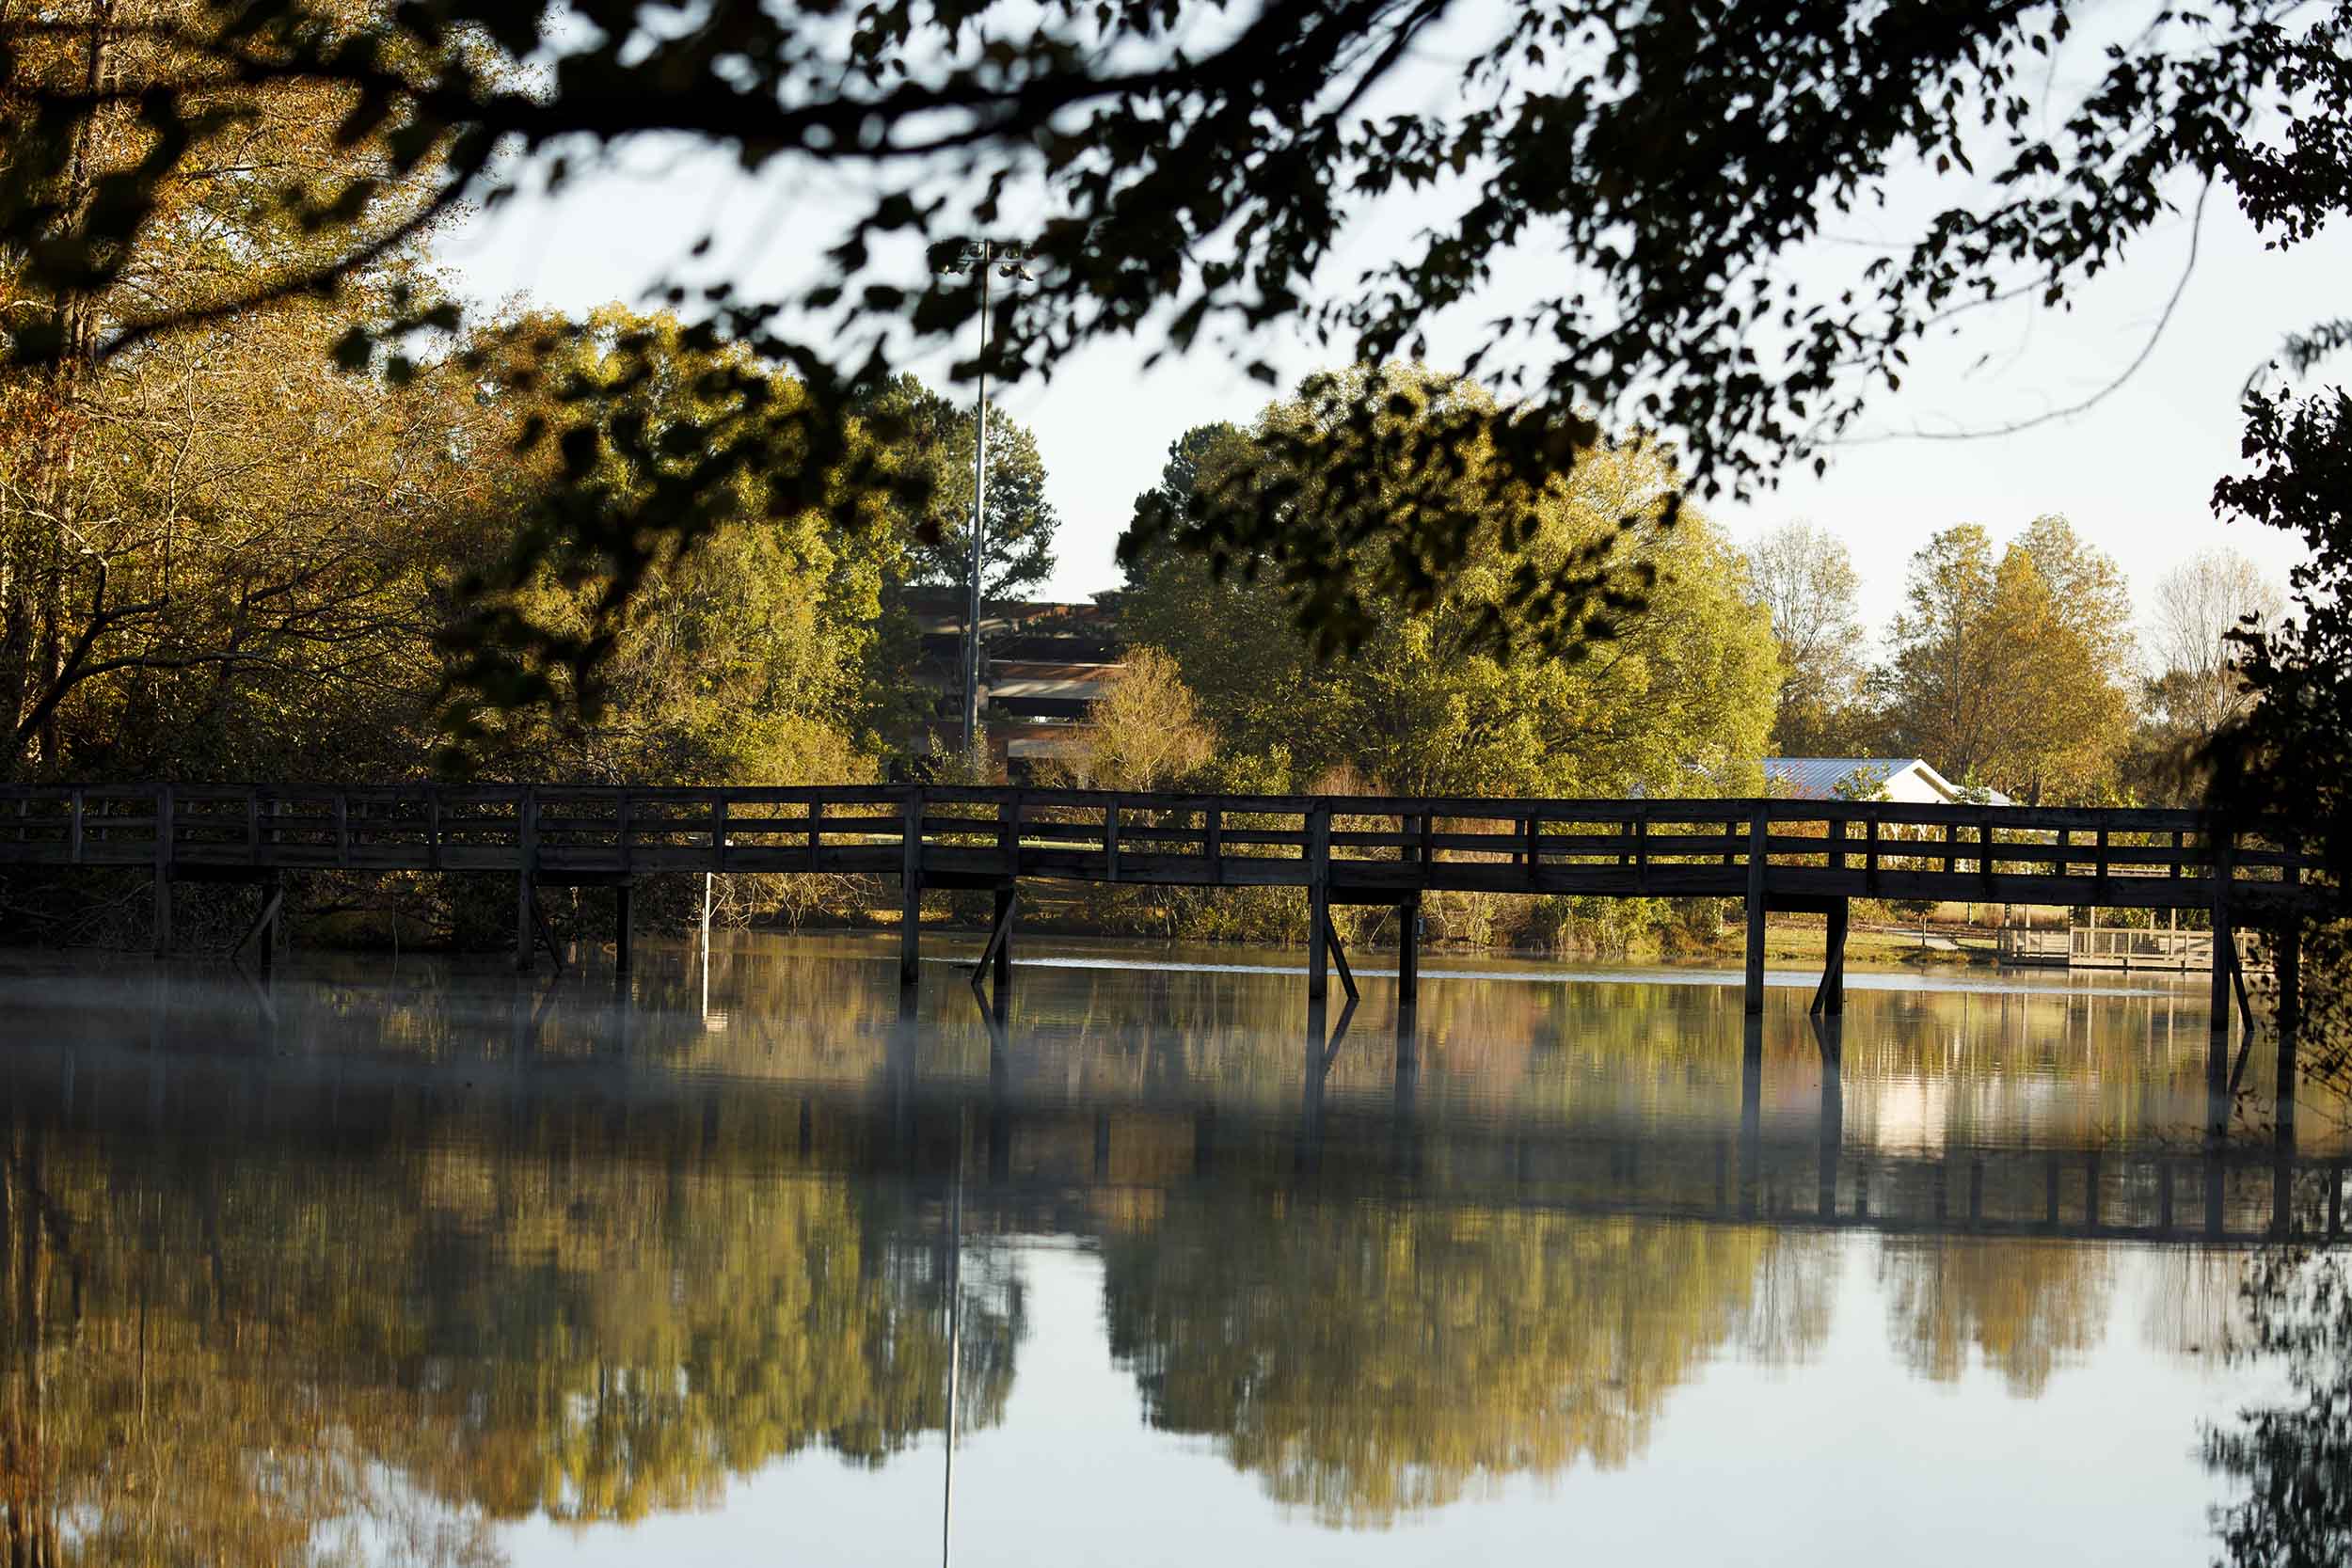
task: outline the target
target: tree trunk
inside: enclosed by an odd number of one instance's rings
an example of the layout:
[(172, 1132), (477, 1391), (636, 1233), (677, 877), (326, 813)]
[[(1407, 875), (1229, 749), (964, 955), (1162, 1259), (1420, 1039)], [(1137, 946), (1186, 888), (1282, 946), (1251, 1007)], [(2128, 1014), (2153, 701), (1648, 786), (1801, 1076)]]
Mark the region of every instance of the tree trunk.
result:
[[(34, 764), (53, 773), (58, 766), (59, 728), (55, 704), (34, 730), (32, 756), (14, 732), (65, 675), (65, 591), (82, 420), (80, 404), (93, 363), (98, 303), (86, 290), (61, 292), (54, 304), (60, 334), (55, 359), (29, 392), (32, 431), (22, 492), (31, 499), (30, 511), (0, 520), (0, 715), (11, 738), (0, 762), (0, 777), (20, 777)], [(90, 99), (75, 126), (57, 200), (59, 230), (68, 235), (86, 223), (95, 179), (96, 139), (103, 105), (99, 102), (115, 0), (95, 0), (88, 20), (82, 85)]]

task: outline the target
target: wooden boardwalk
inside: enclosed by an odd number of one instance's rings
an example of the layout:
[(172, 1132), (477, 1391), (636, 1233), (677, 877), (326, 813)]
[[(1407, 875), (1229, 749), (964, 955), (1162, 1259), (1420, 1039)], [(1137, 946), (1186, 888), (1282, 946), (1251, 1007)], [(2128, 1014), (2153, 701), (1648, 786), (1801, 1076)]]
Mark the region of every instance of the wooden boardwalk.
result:
[[(1016, 885), (1025, 880), (1303, 889), (1310, 908), (1309, 997), (1321, 1001), (1333, 965), (1354, 991), (1328, 911), (1333, 904), (1387, 904), (1404, 911), (1400, 986), (1408, 1005), (1417, 988), (1416, 904), (1426, 892), (1740, 898), (1748, 912), (1747, 1004), (1762, 1007), (1764, 915), (1769, 911), (1821, 912), (1831, 932), (1817, 1010), (1841, 1009), (1846, 908), (1853, 897), (2205, 911), (2215, 928), (2281, 927), (2315, 896), (2314, 861), (2285, 828), (2226, 830), (2201, 813), (2177, 810), (2064, 809), (1742, 799), (1609, 800), (1153, 795), (1045, 789), (885, 785), (713, 788), (559, 785), (222, 785), (145, 784), (0, 787), (0, 866), (146, 867), (154, 877), (157, 945), (170, 942), (171, 885), (180, 880), (258, 880), (269, 888), (256, 930), (267, 954), (281, 876), (302, 870), (504, 874), (516, 879), (516, 955), (528, 968), (537, 942), (537, 886), (612, 886), (619, 891), (618, 960), (628, 966), (629, 886), (640, 877), (672, 873), (868, 874), (898, 878), (903, 891), (901, 976), (912, 982), (918, 956), (920, 895), (926, 887), (989, 888), (997, 895), (987, 966), (1006, 979)], [(2244, 980), (2226, 964), (2214, 971), (2215, 1029), (2227, 1032), (2230, 987)], [(2292, 949), (2282, 953), (2281, 990), (2293, 995)]]

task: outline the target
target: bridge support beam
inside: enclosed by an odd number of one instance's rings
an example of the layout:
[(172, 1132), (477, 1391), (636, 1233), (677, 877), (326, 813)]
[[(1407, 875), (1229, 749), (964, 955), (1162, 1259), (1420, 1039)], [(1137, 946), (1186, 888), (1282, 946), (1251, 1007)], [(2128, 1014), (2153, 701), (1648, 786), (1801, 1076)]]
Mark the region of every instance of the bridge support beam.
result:
[(515, 966), (517, 973), (528, 974), (533, 972), (537, 936), (535, 911), (535, 880), (532, 873), (527, 869), (518, 874), (516, 928), (516, 948)]
[(1015, 919), (1016, 891), (1014, 884), (1008, 883), (994, 891), (993, 926), (994, 946), (993, 982), (1000, 1003), (1008, 997), (1011, 977), (1011, 948)]
[(154, 954), (158, 957), (166, 956), (170, 950), (173, 941), (173, 892), (171, 879), (167, 870), (159, 864), (153, 875), (152, 934)]
[(1752, 818), (1747, 861), (1745, 966), (1743, 994), (1744, 1013), (1752, 1018), (1762, 1015), (1764, 1005), (1766, 881), (1768, 820), (1761, 811)]
[(1738, 1212), (1743, 1217), (1752, 1217), (1756, 1213), (1761, 1163), (1760, 1101), (1763, 1060), (1763, 1027), (1760, 1016), (1751, 1016), (1743, 1022), (1740, 1122), (1739, 1139), (1739, 1178)]
[(2274, 970), (2277, 988), (2275, 1115), (2276, 1138), (2281, 1149), (2292, 1149), (2296, 1135), (2296, 1104), (2299, 1069), (2300, 996), (2299, 991), (2299, 927), (2291, 920), (2282, 922), (2275, 934)]
[(172, 862), (176, 831), (174, 816), (175, 799), (172, 785), (165, 784), (156, 787), (153, 810), (154, 850), (153, 855), (153, 949), (157, 958), (168, 954), (173, 939)]
[(615, 906), (615, 975), (628, 976), (631, 968), (632, 906), (632, 883), (625, 879), (614, 885)]
[(240, 957), (246, 947), (257, 943), (257, 966), (259, 977), (266, 981), (271, 975), (279, 934), (282, 908), (286, 892), (286, 879), (284, 872), (274, 872), (260, 882), (261, 907), (254, 923), (230, 950), (232, 958)]
[(1817, 1217), (1825, 1222), (1836, 1219), (1837, 1177), (1842, 1154), (1843, 1101), (1842, 1094), (1842, 1019), (1835, 1014), (1812, 1020), (1820, 1059), (1820, 1121), (1817, 1150)]
[(1009, 1001), (1011, 972), (1010, 952), (1016, 909), (1016, 884), (1008, 880), (993, 885), (993, 912), (989, 938), (972, 973), (971, 983), (976, 995), (982, 995), (984, 980), (993, 979), (995, 1017), (1004, 1018)]
[(533, 968), (538, 924), (535, 893), (537, 836), (537, 805), (535, 790), (525, 784), (518, 795), (516, 810), (518, 874), (516, 927), (515, 964), (518, 974), (531, 974)]
[(922, 880), (921, 859), (923, 805), (921, 789), (910, 789), (903, 803), (902, 906), (900, 928), (899, 982), (902, 988), (913, 988), (918, 980)]
[(2225, 1125), (2232, 1095), (2230, 1051), (2232, 990), (2235, 962), (2235, 939), (2227, 900), (2217, 897), (2211, 906), (2212, 939), (2209, 998), (2209, 1033), (2207, 1076), (2210, 1117), (2213, 1124), (2209, 1131), (2217, 1132)]
[(1306, 813), (1306, 850), (1309, 902), (1308, 996), (1311, 1004), (1321, 1003), (1328, 997), (1329, 848), (1330, 814), (1328, 805), (1318, 803)]
[(1836, 898), (1828, 905), (1823, 974), (1809, 1008), (1815, 1016), (1842, 1017), (1844, 999), (1845, 953), (1849, 920), (1849, 899)]
[(1399, 935), (1398, 1003), (1401, 1008), (1410, 1008), (1418, 1005), (1418, 962), (1420, 940), (1420, 905), (1417, 897), (1401, 902), (1396, 908)]
[(286, 879), (283, 872), (275, 874), (263, 887), (263, 907), (257, 929), (259, 943), (257, 961), (260, 974), (265, 980), (273, 974), (276, 953), (279, 944), (283, 908), (286, 893)]

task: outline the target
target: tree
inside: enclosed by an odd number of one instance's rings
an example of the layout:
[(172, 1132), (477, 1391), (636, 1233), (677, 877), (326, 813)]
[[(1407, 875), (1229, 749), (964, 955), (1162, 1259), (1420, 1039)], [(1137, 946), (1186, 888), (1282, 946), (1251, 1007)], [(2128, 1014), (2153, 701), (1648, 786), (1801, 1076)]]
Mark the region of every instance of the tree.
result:
[(1970, 1351), (1999, 1371), (2011, 1393), (2029, 1398), (2042, 1395), (2053, 1371), (2092, 1350), (2106, 1327), (2113, 1283), (2106, 1259), (2092, 1245), (2003, 1248), (1972, 1238), (1957, 1237), (1924, 1241), (1891, 1241), (1881, 1255), (1879, 1273), (1886, 1289), (1890, 1336), (1914, 1370), (1940, 1382), (1954, 1382), (1969, 1370)]
[[(613, 0), (542, 70), (539, 11), (485, 0), (338, 14), (314, 3), (142, 8), (135, 71), (73, 70), (83, 39), (94, 62), (115, 0), (84, 0), (6, 22), (15, 153), (0, 181), (0, 253), (24, 258), (27, 289), (48, 299), (111, 286), (123, 275), (121, 237), (151, 231), (163, 188), (245, 120), (216, 116), (223, 91), (317, 86), (338, 96), (337, 142), (383, 149), (375, 167), (262, 193), (323, 241), (296, 264), (254, 271), (201, 306), (210, 311), (342, 283), (380, 254), (384, 212), (407, 234), (470, 199), (496, 205), (535, 182), (561, 186), (643, 137), (683, 135), (781, 178), (839, 167), (870, 195), (808, 246), (828, 258), (822, 283), (790, 293), (678, 281), (674, 299), (708, 301), (723, 332), (793, 370), (837, 414), (899, 347), (941, 343), (973, 324), (977, 288), (916, 268), (907, 241), (952, 240), (1036, 194), (1034, 284), (994, 303), (986, 369), (999, 379), (1046, 368), (1085, 341), (1149, 329), (1176, 350), (1211, 336), (1249, 362), (1259, 332), (1299, 319), (1362, 364), (1425, 353), (1433, 318), (1485, 318), (1462, 368), (1511, 378), (1508, 399), (1454, 426), (1410, 429), (1408, 441), (1486, 442), (1489, 501), (1561, 470), (1603, 425), (1655, 430), (1699, 492), (1752, 488), (1792, 463), (1813, 461), (1960, 311), (2014, 296), (2048, 309), (2128, 255), (2200, 185), (2236, 199), (2274, 245), (2299, 244), (2352, 202), (2336, 115), (2352, 91), (2352, 0), (2290, 10), (2245, 0), (2080, 47), (2109, 50), (2077, 101), (2053, 101), (2074, 19), (2065, 7), (1698, 7), (1568, 0), (1468, 14), (1437, 0), (1266, 1), (1204, 39), (1184, 8), (1135, 0), (1054, 0), (975, 47), (968, 15), (884, 0), (845, 26), (834, 6), (715, 5), (681, 24), (662, 7)], [(1513, 534), (1466, 538), (1459, 505), (1386, 507), (1338, 554), (1271, 491), (1236, 488), (1258, 505), (1204, 514), (1181, 548), (1260, 556), (1277, 568), (1278, 599), (1317, 634), (1350, 641), (1373, 600), (1425, 600), (1493, 554), (1526, 562)], [(1842, 273), (1793, 275), (1851, 212), (1881, 210), (1895, 172), (1947, 178), (1920, 230)], [(1546, 558), (1526, 636), (1592, 638), (1617, 624), (1590, 614), (1631, 581), (1575, 559)], [(156, 155), (97, 183), (72, 177), (87, 125), (135, 105)], [(1334, 282), (1346, 220), (1394, 207), (1416, 214), (1418, 248)], [(1544, 246), (1558, 290), (1500, 311), (1482, 297), (1506, 252)], [(42, 369), (83, 352), (64, 319), (10, 340), (15, 362)], [(778, 443), (743, 438), (714, 446), (699, 477), (718, 489)], [(427, 328), (422, 304), (350, 340), (353, 360)], [(1332, 448), (1333, 471), (1370, 485), (1393, 452), (1363, 441)], [(151, 325), (144, 314), (86, 335), (97, 357), (129, 351)], [(1435, 56), (1464, 62), (1439, 90), (1389, 91)], [(2352, 341), (2335, 322), (2289, 345), (2304, 360)], [(1356, 428), (1368, 431), (1386, 388), (1365, 385)], [(658, 525), (691, 531), (701, 515), (687, 508)], [(415, 206), (385, 198), (405, 181), (421, 188)], [(680, 274), (703, 247), (679, 235)]]
[(1270, 1497), (1330, 1525), (1384, 1526), (1518, 1475), (1552, 1476), (1579, 1463), (1613, 1470), (1639, 1459), (1669, 1395), (1701, 1368), (1749, 1311), (1760, 1272), (1782, 1241), (1774, 1232), (1471, 1209), (1454, 1213), (1300, 1199), (1273, 1203), (1244, 1196), (1237, 1201), (1171, 1201), (1148, 1233), (1109, 1238), (1104, 1246), (1104, 1314), (1113, 1356), (1135, 1376), (1152, 1427), (1213, 1439), (1233, 1466), (1255, 1473)]
[[(1343, 768), (1381, 787), (1407, 794), (1685, 794), (1732, 784), (1761, 757), (1778, 672), (1763, 611), (1748, 603), (1739, 554), (1694, 511), (1670, 524), (1663, 514), (1679, 480), (1669, 454), (1638, 440), (1583, 456), (1542, 485), (1517, 496), (1526, 521), (1470, 516), (1479, 487), (1449, 465), (1391, 472), (1393, 487), (1459, 510), (1467, 527), (1491, 532), (1533, 531), (1517, 547), (1535, 562), (1578, 561), (1642, 583), (1639, 613), (1630, 600), (1592, 608), (1585, 629), (1607, 633), (1547, 654), (1516, 635), (1541, 609), (1543, 567), (1514, 572), (1493, 555), (1433, 599), (1365, 600), (1352, 627), (1355, 657), (1325, 663), (1280, 611), (1282, 566), (1253, 555), (1208, 558), (1158, 550), (1131, 564), (1126, 613), (1131, 640), (1167, 653), (1229, 747), (1279, 763), (1298, 784)], [(1333, 498), (1327, 468), (1292, 469), (1267, 453), (1299, 453), (1354, 380), (1375, 379), (1394, 392), (1382, 420), (1398, 427), (1470, 419), (1491, 400), (1475, 385), (1397, 368), (1312, 378), (1299, 398), (1269, 405), (1250, 433), (1198, 431), (1182, 441), (1160, 485), (1138, 500), (1145, 510), (1240, 476), (1283, 492), (1283, 504), (1328, 531), (1318, 550), (1332, 557), (1357, 547), (1345, 512), (1389, 505), (1386, 490)], [(1415, 438), (1382, 429), (1371, 437), (1406, 450)]]
[[(804, 401), (804, 389), (734, 346), (709, 346), (674, 318), (606, 309), (581, 329), (545, 318), (493, 328), (493, 345), (541, 331), (562, 342), (561, 354), (509, 362), (460, 354), (432, 372), (480, 390), (490, 411), (477, 438), (495, 479), (476, 535), (489, 543), (468, 599), (472, 614), (442, 635), (455, 656), (448, 724), (470, 770), (544, 772), (557, 756), (566, 775), (606, 781), (710, 783), (743, 780), (818, 782), (872, 772), (862, 733), (883, 587), (907, 572), (898, 549), (913, 531), (898, 523), (845, 528), (793, 489), (741, 473), (721, 514), (691, 537), (631, 527), (574, 531), (543, 548), (515, 546), (511, 530), (559, 527), (564, 514), (611, 499), (611, 516), (627, 519), (701, 460), (678, 436)], [(562, 400), (589, 408), (637, 449), (612, 442), (581, 471), (542, 446), (526, 451), (516, 434)], [(639, 587), (616, 600), (612, 584), (625, 576)]]
[[(954, 404), (910, 374), (900, 374), (861, 405), (877, 439), (928, 470), (930, 503), (908, 546), (908, 578), (916, 584), (964, 587), (970, 582), (976, 420), (972, 412)], [(983, 598), (1009, 597), (1044, 582), (1055, 567), (1052, 545), (1060, 518), (1045, 495), (1046, 470), (1032, 432), (993, 406), (989, 411), (987, 472), (988, 502), (981, 544)]]
[(1106, 696), (1089, 706), (1087, 734), (1077, 768), (1083, 787), (1147, 792), (1167, 790), (1199, 770), (1216, 754), (1216, 737), (1200, 717), (1196, 701), (1184, 684), (1173, 660), (1156, 648), (1139, 647), (1127, 654), (1120, 676)]
[(1891, 660), (1876, 678), (1896, 746), (1963, 782), (1987, 784), (2034, 802), (2092, 800), (2109, 786), (2129, 729), (2130, 603), (2127, 585), (2115, 562), (2079, 540), (2062, 517), (2038, 518), (1995, 559), (1990, 535), (1979, 525), (1960, 525), (1937, 534), (1912, 558), (1907, 606), (1890, 629)]
[[(432, 221), (419, 166), (395, 170), (377, 127), (350, 119), (354, 91), (316, 77), (221, 74), (181, 26), (201, 19), (195, 4), (96, 0), (0, 23), (0, 136), (9, 238), (0, 248), (0, 287), (8, 302), (0, 352), (0, 774), (65, 771), (75, 706), (156, 705), (175, 722), (216, 721), (260, 690), (300, 709), (304, 677), (376, 674), (387, 634), (414, 612), (416, 545), (446, 513), (438, 493), (462, 491), (413, 404), (336, 374), (331, 352), (349, 333), (401, 321), (446, 320), (446, 302), (419, 267)], [(138, 111), (137, 93), (165, 79), (183, 82), (187, 119), (170, 130)], [(336, 299), (284, 286), (326, 266), (341, 280)], [(322, 17), (347, 36), (362, 18), (357, 6)], [(144, 726), (126, 726), (133, 763)], [(194, 767), (219, 764), (192, 742)]]
[(2323, 896), (2273, 934), (2299, 943), (2308, 972), (2296, 1018), (2306, 1072), (2341, 1084), (2352, 1075), (2352, 929), (2345, 922), (2344, 891), (2352, 881), (2352, 398), (2335, 387), (2300, 398), (2259, 388), (2247, 398), (2246, 470), (2217, 484), (2216, 510), (2297, 536), (2306, 556), (2289, 574), (2289, 607), (2275, 625), (2233, 633), (2238, 669), (2253, 701), (2204, 748), (2212, 803), (2259, 832), (2274, 833), (2283, 826), (2322, 863), (2315, 881)]
[[(582, 1524), (709, 1505), (730, 1480), (810, 1450), (877, 1466), (945, 1425), (947, 1410), (946, 1276), (937, 1230), (837, 1180), (746, 1180), (738, 1163), (780, 1147), (774, 1121), (715, 1110), (655, 1173), (631, 1158), (630, 1135), (601, 1116), (546, 1105), (456, 1154), (419, 1159), (376, 1125), (329, 1153), (294, 1133), (262, 1145), (120, 1138), (21, 1120), (0, 1172), (9, 1233), (0, 1261), (0, 1424), (10, 1443), (0, 1540), (20, 1561), (329, 1563), (378, 1559), (337, 1543), (369, 1535), (387, 1560), (469, 1567), (499, 1561), (488, 1523), (533, 1515)], [(982, 1430), (1001, 1419), (1025, 1324), (1022, 1291), (980, 1243), (961, 1277), (962, 1421)], [(430, 1550), (396, 1555), (402, 1506), (443, 1514)]]
[(2252, 1354), (2267, 1373), (2264, 1386), (2274, 1390), (2260, 1403), (2242, 1409), (2230, 1424), (2209, 1423), (2201, 1433), (2201, 1456), (2209, 1470), (2238, 1484), (2239, 1495), (2211, 1516), (2230, 1568), (2295, 1568), (2341, 1561), (2352, 1551), (2352, 1436), (2344, 1415), (2352, 1399), (2352, 1293), (2338, 1259), (2323, 1251), (2259, 1255), (2241, 1293), (2251, 1320)]
[(1810, 523), (1789, 522), (1766, 533), (1747, 555), (1752, 591), (1769, 611), (1783, 667), (1783, 682), (1772, 740), (1784, 755), (1841, 755), (1854, 752), (1866, 666), (1861, 651), (1866, 641), (1857, 612), (1859, 579), (1843, 542)]
[(2182, 736), (2201, 743), (2246, 709), (2251, 697), (2237, 671), (2233, 632), (2261, 632), (2279, 618), (2285, 596), (2251, 559), (2234, 549), (2216, 548), (2199, 552), (2161, 578), (2154, 589), (2151, 647), (2159, 670), (2157, 692), (2163, 719)]

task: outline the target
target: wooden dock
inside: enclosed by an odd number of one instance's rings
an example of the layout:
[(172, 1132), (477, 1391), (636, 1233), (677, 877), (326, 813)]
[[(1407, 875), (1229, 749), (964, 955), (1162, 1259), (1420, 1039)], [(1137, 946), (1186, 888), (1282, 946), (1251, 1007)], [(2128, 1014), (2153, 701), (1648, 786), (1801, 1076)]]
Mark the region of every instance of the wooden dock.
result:
[[(2240, 928), (2283, 929), (2314, 897), (2315, 861), (2284, 828), (2225, 828), (2202, 813), (2178, 810), (2059, 809), (1756, 799), (1575, 800), (1153, 795), (1028, 788), (885, 785), (724, 787), (137, 784), (0, 787), (0, 865), (144, 867), (153, 875), (157, 947), (170, 942), (172, 885), (193, 879), (262, 882), (262, 952), (274, 935), (280, 878), (303, 870), (505, 874), (516, 878), (516, 961), (528, 969), (542, 927), (538, 886), (610, 886), (619, 891), (618, 962), (628, 964), (628, 890), (639, 877), (672, 873), (872, 874), (902, 882), (901, 977), (915, 976), (924, 888), (993, 889), (997, 910), (984, 967), (1006, 978), (1017, 884), (1025, 880), (1302, 889), (1309, 904), (1308, 997), (1322, 1001), (1333, 965), (1354, 991), (1328, 911), (1334, 904), (1391, 905), (1403, 912), (1400, 989), (1409, 1006), (1417, 990), (1416, 907), (1429, 892), (1742, 899), (1748, 919), (1746, 1006), (1761, 1009), (1766, 912), (1820, 912), (1831, 933), (1815, 1010), (1841, 1011), (1845, 915), (1853, 897), (2203, 911), (2220, 936)], [(2214, 969), (2214, 1030), (2226, 1036), (2232, 985), (2244, 977), (2224, 964)], [(2282, 951), (2281, 997), (2293, 998), (2292, 946)]]

